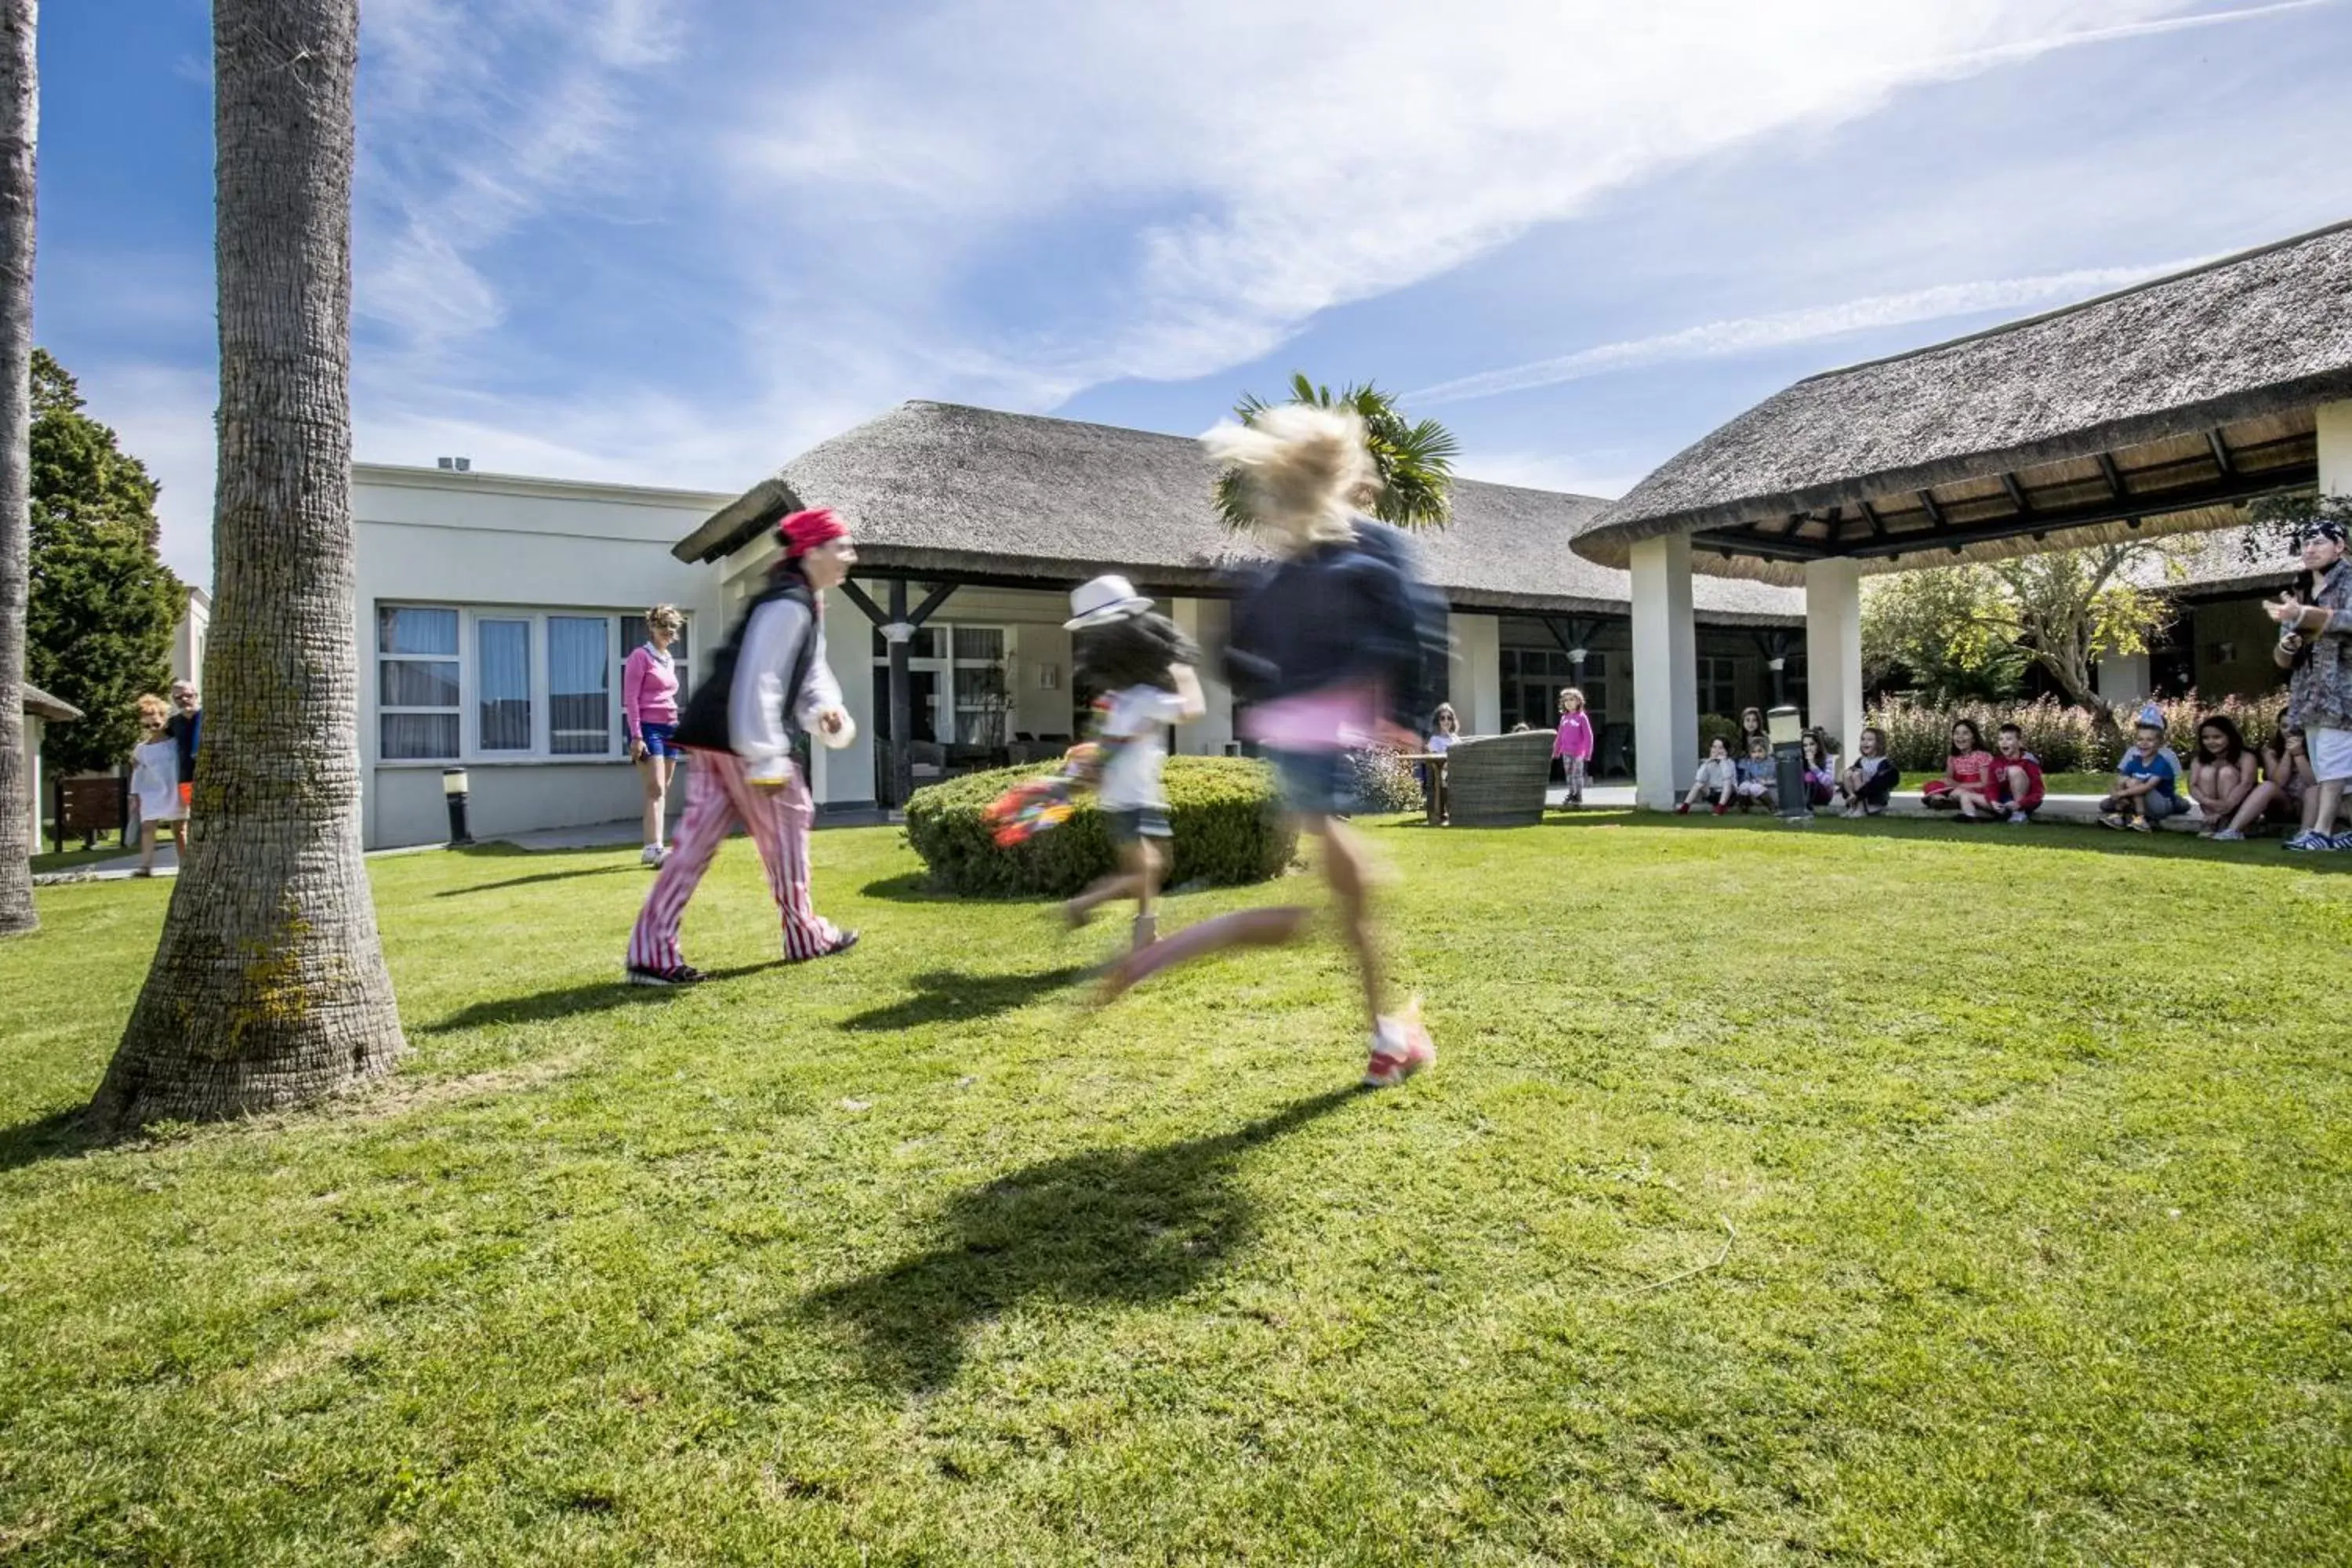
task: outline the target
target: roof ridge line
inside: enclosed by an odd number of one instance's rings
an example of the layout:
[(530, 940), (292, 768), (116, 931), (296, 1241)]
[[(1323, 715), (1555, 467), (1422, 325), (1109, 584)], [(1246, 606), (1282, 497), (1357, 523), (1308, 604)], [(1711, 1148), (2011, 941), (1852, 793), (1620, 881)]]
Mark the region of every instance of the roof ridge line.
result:
[(2285, 249), (2352, 227), (2352, 217), (2290, 237), (2226, 255), (2176, 271), (1958, 337), (1903, 352), (1858, 362), (1810, 374), (1790, 384), (1792, 388), (1958, 347), (2032, 326)]

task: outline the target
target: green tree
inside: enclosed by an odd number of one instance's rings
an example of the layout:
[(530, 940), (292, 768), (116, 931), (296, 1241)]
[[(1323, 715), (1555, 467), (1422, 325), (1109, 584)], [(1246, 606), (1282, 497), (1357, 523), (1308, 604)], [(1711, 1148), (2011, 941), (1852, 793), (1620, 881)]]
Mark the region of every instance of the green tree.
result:
[(2134, 541), (1901, 574), (1871, 584), (1864, 604), (1864, 666), (1883, 674), (1898, 666), (1940, 699), (2005, 695), (2028, 666), (2042, 668), (2068, 702), (2105, 712), (2092, 682), (2096, 662), (2105, 656), (2140, 653), (2172, 617), (2168, 603), (2144, 580), (2178, 571), (2170, 547), (2152, 542)]
[[(1458, 444), (1453, 434), (1434, 419), (1408, 422), (1391, 395), (1369, 384), (1344, 386), (1336, 395), (1328, 386), (1315, 384), (1302, 373), (1293, 373), (1290, 402), (1351, 410), (1364, 421), (1368, 447), (1382, 482), (1379, 496), (1365, 499), (1366, 509), (1381, 521), (1410, 529), (1444, 527), (1451, 519), (1450, 489)], [(1238, 476), (1230, 471), (1219, 477), (1215, 495), (1217, 510), (1230, 527), (1245, 528), (1253, 521)], [(1234, 416), (1246, 426), (1274, 405), (1246, 392), (1234, 407)]]
[(29, 601), (27, 672), (31, 682), (84, 710), (86, 720), (49, 731), (44, 751), (49, 766), (59, 771), (108, 770), (122, 760), (137, 740), (136, 699), (144, 692), (161, 692), (168, 682), (171, 637), (184, 606), (185, 590), (157, 555), (156, 484), (138, 459), (122, 453), (114, 431), (86, 414), (74, 379), (46, 350), (32, 354), (31, 501), (32, 572)]
[(2294, 553), (2301, 530), (2310, 522), (2327, 520), (2352, 530), (2352, 495), (2322, 495), (2315, 487), (2256, 499), (2247, 509), (2248, 525), (2240, 538), (2242, 559), (2251, 566), (2282, 554)]

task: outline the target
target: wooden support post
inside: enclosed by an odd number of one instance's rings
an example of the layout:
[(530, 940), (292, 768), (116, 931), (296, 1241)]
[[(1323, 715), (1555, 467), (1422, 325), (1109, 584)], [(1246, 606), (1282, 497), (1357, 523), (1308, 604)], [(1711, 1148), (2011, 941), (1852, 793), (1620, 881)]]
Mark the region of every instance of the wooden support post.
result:
[(889, 620), (884, 627), (888, 653), (888, 693), (891, 759), (891, 807), (904, 810), (912, 790), (910, 645), (913, 628), (907, 621), (907, 584), (903, 579), (893, 579), (889, 584)]

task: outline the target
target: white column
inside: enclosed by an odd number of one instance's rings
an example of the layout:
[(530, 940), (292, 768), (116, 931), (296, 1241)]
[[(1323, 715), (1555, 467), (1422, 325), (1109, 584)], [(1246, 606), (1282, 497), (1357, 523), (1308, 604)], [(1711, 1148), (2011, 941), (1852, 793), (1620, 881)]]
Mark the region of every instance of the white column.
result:
[(1501, 731), (1499, 618), (1496, 616), (1450, 611), (1448, 617), (1450, 652), (1448, 694), (1465, 735), (1493, 735)]
[(2321, 494), (2352, 496), (2352, 400), (2321, 404), (2317, 409), (2318, 487)]
[(1632, 631), (1634, 689), (1637, 805), (1648, 809), (1667, 810), (1689, 785), (1698, 765), (1695, 626), (1688, 535), (1674, 534), (1638, 542), (1632, 546)]
[(2133, 703), (2148, 695), (2152, 685), (2149, 657), (2145, 652), (2135, 654), (2109, 654), (2100, 658), (2095, 679), (2099, 696), (2110, 705)]
[(1225, 745), (1234, 738), (1231, 690), (1213, 674), (1229, 627), (1230, 607), (1226, 601), (1178, 598), (1170, 601), (1170, 618), (1202, 648), (1205, 662), (1199, 673), (1207, 711), (1202, 719), (1176, 731), (1178, 750), (1184, 754), (1223, 755)]
[(1827, 729), (1846, 755), (1853, 756), (1863, 721), (1859, 562), (1849, 557), (1809, 561), (1805, 565), (1808, 723)]

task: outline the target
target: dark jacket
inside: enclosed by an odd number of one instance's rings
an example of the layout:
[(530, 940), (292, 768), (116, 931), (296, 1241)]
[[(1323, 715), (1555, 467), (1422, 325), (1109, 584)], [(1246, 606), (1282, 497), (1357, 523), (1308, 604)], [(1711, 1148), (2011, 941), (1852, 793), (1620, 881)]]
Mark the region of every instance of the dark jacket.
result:
[(194, 783), (196, 771), (203, 712), (200, 709), (194, 712), (176, 711), (170, 716), (164, 728), (164, 736), (175, 742), (179, 781), (183, 784)]
[(824, 660), (822, 630), (814, 595), (803, 577), (782, 574), (749, 604), (680, 712), (676, 740), (684, 746), (734, 752), (750, 764), (754, 779), (782, 776), (795, 738), (819, 708), (839, 704), (839, 692)]
[(1383, 691), (1392, 719), (1409, 728), (1419, 724), (1427, 709), (1444, 646), (1444, 602), (1418, 580), (1409, 543), (1394, 529), (1359, 518), (1356, 540), (1316, 545), (1300, 555), (1260, 570), (1235, 603), (1224, 658), (1226, 679), (1238, 701), (1258, 703), (1355, 682), (1372, 682)]

